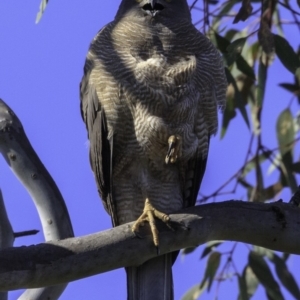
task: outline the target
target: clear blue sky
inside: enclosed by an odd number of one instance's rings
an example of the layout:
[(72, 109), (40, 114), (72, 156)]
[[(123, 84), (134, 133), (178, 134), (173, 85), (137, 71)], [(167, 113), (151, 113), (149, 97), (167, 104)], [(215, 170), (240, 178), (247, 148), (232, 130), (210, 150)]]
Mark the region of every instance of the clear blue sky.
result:
[[(110, 219), (104, 210), (97, 193), (93, 176), (89, 165), (86, 129), (80, 117), (79, 102), (79, 83), (81, 79), (83, 66), (89, 43), (100, 28), (114, 18), (119, 1), (88, 0), (84, 1), (72, 0), (50, 1), (45, 14), (39, 24), (35, 26), (35, 19), (40, 0), (28, 1), (0, 1), (1, 22), (0, 29), (1, 52), (0, 59), (0, 97), (10, 105), (22, 122), (28, 137), (36, 151), (56, 182), (64, 197), (70, 214), (76, 236), (97, 232), (111, 227)], [(202, 191), (208, 193), (213, 191), (240, 167), (244, 160), (244, 154), (247, 147), (249, 132), (239, 116), (231, 124), (227, 135), (223, 141), (219, 142), (219, 136), (213, 137), (207, 171), (202, 186)], [(11, 172), (2, 158), (0, 164), (0, 184), (14, 231), (41, 229), (40, 222), (30, 197)], [(70, 299), (125, 299), (126, 292), (125, 273), (122, 269), (70, 283), (61, 298), (65, 300)], [(276, 147), (275, 123), (278, 115), (291, 99), (291, 95), (277, 87), (277, 83), (283, 81), (281, 76), (286, 73), (279, 62), (275, 61), (269, 76), (272, 83), (265, 96), (273, 101), (268, 101), (264, 114), (270, 116), (264, 120), (264, 138)], [(174, 267), (175, 299), (179, 299), (189, 287), (201, 281), (204, 271), (205, 261), (198, 261), (202, 250), (198, 249), (193, 255), (178, 258)], [(231, 283), (221, 284), (219, 292), (219, 299), (237, 299), (236, 281), (235, 276)], [(37, 236), (15, 240), (15, 246), (42, 243), (44, 239), (41, 231)], [(239, 271), (244, 268), (246, 253), (244, 245), (239, 245), (237, 259)], [(200, 299), (215, 299), (215, 284), (210, 294), (206, 294)], [(9, 299), (17, 299), (21, 291), (10, 292)], [(291, 258), (290, 264), (295, 271), (296, 261), (299, 265), (299, 258)], [(265, 299), (262, 290), (254, 299)], [(235, 198), (245, 198), (245, 194), (242, 190)], [(292, 77), (288, 73), (285, 81), (292, 81)], [(299, 38), (292, 46), (299, 44)], [(292, 299), (286, 292), (286, 299)]]

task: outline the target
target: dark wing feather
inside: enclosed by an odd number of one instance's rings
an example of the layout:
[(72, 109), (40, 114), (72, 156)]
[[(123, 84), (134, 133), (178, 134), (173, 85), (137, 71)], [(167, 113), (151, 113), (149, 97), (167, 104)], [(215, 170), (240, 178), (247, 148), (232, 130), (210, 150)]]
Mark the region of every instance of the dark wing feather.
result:
[[(188, 163), (188, 166), (185, 173), (185, 178), (184, 201), (184, 207), (190, 207), (195, 205), (200, 187), (205, 172), (207, 160), (207, 157), (203, 159), (201, 153), (199, 148), (194, 158), (191, 158)], [(180, 251), (172, 252), (172, 264), (174, 263)], [(208, 135), (208, 144), (210, 137)], [(209, 143), (208, 146), (209, 148)]]
[[(207, 157), (203, 158), (200, 150), (199, 148), (194, 158), (190, 159), (188, 163), (188, 168), (186, 172), (185, 187), (186, 187), (184, 191), (184, 207), (187, 207), (194, 206), (196, 202), (200, 187), (205, 172), (207, 160)], [(208, 135), (208, 149), (209, 147), (209, 142), (210, 138)]]
[(81, 110), (82, 117), (86, 125), (88, 133), (88, 137), (90, 142), (90, 162), (97, 184), (99, 193), (103, 202), (105, 208), (112, 217), (112, 221), (114, 226), (118, 224), (112, 199), (111, 187), (112, 185), (112, 148), (113, 141), (107, 139), (107, 125), (104, 111), (101, 107), (99, 99), (94, 86), (89, 80), (91, 72), (93, 68), (93, 62), (87, 58), (84, 69), (84, 74), (80, 86)]

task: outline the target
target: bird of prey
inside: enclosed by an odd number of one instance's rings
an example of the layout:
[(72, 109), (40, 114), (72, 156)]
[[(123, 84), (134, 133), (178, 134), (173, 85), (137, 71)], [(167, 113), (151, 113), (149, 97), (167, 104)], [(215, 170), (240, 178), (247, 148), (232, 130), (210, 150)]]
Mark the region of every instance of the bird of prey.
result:
[[(81, 113), (87, 128), (90, 145), (90, 161), (100, 195), (106, 209), (111, 216), (114, 226), (138, 220), (133, 227), (133, 231), (138, 232), (140, 225), (146, 221), (150, 223), (153, 234), (154, 245), (159, 246), (159, 237), (153, 220), (157, 217), (168, 223), (168, 215), (185, 207), (194, 205), (206, 165), (210, 136), (216, 133), (218, 124), (217, 117), (218, 108), (223, 108), (225, 104), (226, 81), (222, 59), (212, 43), (193, 26), (189, 7), (186, 0), (122, 0), (114, 20), (102, 28), (91, 43), (87, 56), (80, 88), (81, 104)], [(128, 300), (166, 300), (173, 299), (172, 266), (172, 253), (151, 259), (140, 266), (127, 267)]]

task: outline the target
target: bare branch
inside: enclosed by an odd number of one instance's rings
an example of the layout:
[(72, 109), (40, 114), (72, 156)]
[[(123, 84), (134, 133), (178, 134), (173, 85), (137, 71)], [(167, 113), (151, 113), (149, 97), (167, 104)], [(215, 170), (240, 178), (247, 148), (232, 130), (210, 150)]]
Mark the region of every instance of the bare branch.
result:
[[(15, 113), (6, 105), (4, 101), (0, 99), (0, 151), (1, 153), (12, 170), (30, 194), (38, 211), (42, 225), (45, 238), (47, 240), (61, 239), (74, 236), (69, 214), (62, 196), (54, 181), (33, 149), (25, 133), (22, 125)], [(23, 300), (28, 299), (44, 299), (51, 296), (51, 299), (57, 299), (54, 296), (62, 293), (66, 285), (46, 289), (42, 289), (31, 291), (26, 291), (19, 299)]]
[(36, 235), (39, 231), (40, 230), (27, 230), (29, 231), (16, 232), (14, 233), (14, 237), (16, 238), (28, 236), (32, 235)]
[[(25, 247), (5, 249), (0, 252), (0, 290), (10, 290), (60, 284), (126, 266), (138, 265), (156, 256), (156, 249), (153, 244), (149, 227), (145, 225), (140, 234), (142, 239), (135, 236), (131, 229), (132, 223), (128, 223), (102, 232), (78, 238), (73, 238)], [(289, 253), (300, 254), (300, 244), (299, 209), (291, 205), (279, 202), (270, 204), (256, 203), (248, 203), (240, 201), (228, 201), (220, 203), (207, 204), (190, 208), (170, 216), (176, 231), (171, 231), (163, 223), (160, 227), (160, 250), (162, 254), (188, 247), (194, 247), (213, 240), (230, 240), (243, 242)]]

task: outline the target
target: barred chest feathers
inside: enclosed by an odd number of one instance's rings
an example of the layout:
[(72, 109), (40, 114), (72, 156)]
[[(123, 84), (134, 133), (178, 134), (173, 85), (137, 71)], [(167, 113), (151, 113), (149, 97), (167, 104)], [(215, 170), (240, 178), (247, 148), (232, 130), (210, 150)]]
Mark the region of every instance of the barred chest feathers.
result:
[(136, 99), (134, 114), (136, 135), (137, 141), (147, 154), (156, 159), (162, 160), (168, 148), (168, 138), (172, 135), (179, 135), (182, 139), (182, 159), (186, 161), (196, 152), (198, 145), (198, 140), (194, 132), (195, 116), (197, 108), (197, 103), (200, 98), (199, 93), (195, 87), (193, 77), (196, 67), (196, 60), (195, 56), (190, 55), (180, 59), (176, 62), (169, 63), (167, 55), (155, 52), (152, 56), (145, 60), (137, 59), (134, 71), (136, 82), (136, 87), (138, 90), (140, 85), (146, 86), (148, 96)]

